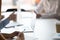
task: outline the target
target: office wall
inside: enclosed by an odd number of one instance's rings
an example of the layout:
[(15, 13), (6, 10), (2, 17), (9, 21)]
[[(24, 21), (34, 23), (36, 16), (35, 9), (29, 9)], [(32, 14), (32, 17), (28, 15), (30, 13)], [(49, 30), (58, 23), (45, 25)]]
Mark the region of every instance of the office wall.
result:
[(14, 3), (13, 0), (2, 0), (2, 4), (1, 11), (5, 11), (10, 8), (17, 8), (12, 4)]
[(12, 4), (12, 0), (2, 0), (2, 5), (11, 5)]
[(35, 0), (18, 0), (20, 3), (32, 5), (34, 4)]

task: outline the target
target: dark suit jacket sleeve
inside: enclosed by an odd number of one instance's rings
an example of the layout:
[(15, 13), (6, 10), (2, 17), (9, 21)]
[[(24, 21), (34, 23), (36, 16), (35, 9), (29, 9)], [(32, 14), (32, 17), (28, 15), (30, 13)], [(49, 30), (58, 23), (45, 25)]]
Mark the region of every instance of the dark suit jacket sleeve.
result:
[(8, 18), (4, 20), (5, 21), (0, 22), (0, 30), (6, 26), (9, 22), (10, 20)]

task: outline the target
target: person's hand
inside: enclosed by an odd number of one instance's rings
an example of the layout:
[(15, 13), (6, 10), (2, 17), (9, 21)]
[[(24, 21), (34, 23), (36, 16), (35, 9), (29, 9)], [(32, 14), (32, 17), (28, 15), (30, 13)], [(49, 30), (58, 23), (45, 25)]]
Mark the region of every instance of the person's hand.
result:
[(16, 14), (14, 14), (12, 13), (9, 17), (10, 20), (16, 21)]
[(41, 16), (41, 14), (40, 14), (35, 11), (33, 12), (36, 14), (36, 18), (40, 18)]
[(24, 35), (24, 33), (22, 32), (20, 32), (17, 37), (17, 40), (25, 40)]
[(40, 18), (42, 16), (40, 14), (36, 14), (36, 18)]
[(60, 16), (56, 16), (55, 18), (60, 21)]

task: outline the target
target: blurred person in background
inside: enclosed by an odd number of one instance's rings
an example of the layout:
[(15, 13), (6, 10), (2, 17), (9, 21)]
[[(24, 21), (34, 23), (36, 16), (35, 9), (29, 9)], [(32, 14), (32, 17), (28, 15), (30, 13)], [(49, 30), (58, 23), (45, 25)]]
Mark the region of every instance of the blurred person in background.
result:
[(39, 18), (41, 17), (42, 18), (55, 18), (60, 20), (60, 12), (59, 7), (60, 9), (60, 3), (59, 5), (60, 0), (41, 0), (36, 7), (37, 8), (33, 11), (36, 13), (38, 19)]

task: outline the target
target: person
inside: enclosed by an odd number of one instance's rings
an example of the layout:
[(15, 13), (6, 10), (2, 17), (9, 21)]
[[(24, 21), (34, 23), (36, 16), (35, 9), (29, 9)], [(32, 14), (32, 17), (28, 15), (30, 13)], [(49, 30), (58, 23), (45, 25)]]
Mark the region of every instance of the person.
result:
[[(1, 22), (2, 18), (1, 18), (0, 23), (0, 30), (6, 26), (10, 21), (11, 20), (16, 21), (16, 15), (14, 14), (15, 12), (14, 10), (13, 12), (9, 17), (2, 21)], [(0, 15), (2, 16), (0, 17), (4, 17), (5, 16)]]
[(39, 2), (34, 10), (23, 10), (26, 12), (34, 12), (36, 14), (36, 18), (40, 18), (47, 19), (45, 18), (50, 19), (52, 18), (60, 20), (60, 9), (59, 11), (60, 7), (60, 3), (59, 5), (60, 0), (40, 0), (40, 2)]
[(36, 9), (34, 11), (39, 19), (40, 17), (43, 18), (52, 18), (60, 19), (60, 18), (58, 18), (58, 12), (57, 11), (59, 7), (57, 6), (59, 6), (58, 2), (59, 4), (58, 0), (41, 0), (36, 7)]
[[(0, 40), (12, 40), (14, 36), (17, 36), (17, 39), (15, 40), (24, 40), (24, 33), (22, 32), (18, 32), (16, 31), (10, 34), (4, 33), (0, 33)], [(0, 30), (6, 26), (9, 22), (11, 20), (12, 20), (16, 21), (16, 14), (15, 16), (14, 11), (9, 17), (2, 21), (0, 21)], [(2, 19), (1, 18), (1, 20), (2, 20)]]

